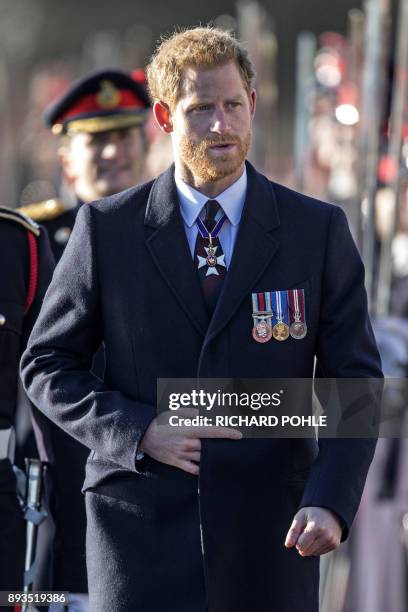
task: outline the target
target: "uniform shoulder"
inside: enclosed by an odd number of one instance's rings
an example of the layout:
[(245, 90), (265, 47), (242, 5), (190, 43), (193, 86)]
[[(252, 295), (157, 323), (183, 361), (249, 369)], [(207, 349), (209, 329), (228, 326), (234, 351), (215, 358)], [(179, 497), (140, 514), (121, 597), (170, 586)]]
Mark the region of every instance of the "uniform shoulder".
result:
[(59, 199), (50, 199), (35, 203), (34, 203), (20, 207), (16, 210), (24, 215), (40, 223), (46, 222), (57, 218), (67, 211), (67, 208), (63, 201)]
[(40, 234), (40, 229), (38, 224), (31, 218), (19, 210), (17, 210), (5, 207), (0, 207), (0, 220), (5, 220), (16, 224), (22, 227), (31, 232), (38, 237)]

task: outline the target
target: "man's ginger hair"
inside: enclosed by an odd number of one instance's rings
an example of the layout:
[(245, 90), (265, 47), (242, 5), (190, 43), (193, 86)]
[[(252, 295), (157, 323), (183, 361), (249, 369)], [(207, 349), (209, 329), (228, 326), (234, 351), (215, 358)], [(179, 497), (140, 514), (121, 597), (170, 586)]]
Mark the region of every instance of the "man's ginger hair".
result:
[(235, 37), (222, 29), (210, 27), (197, 27), (172, 34), (169, 38), (162, 40), (152, 57), (147, 69), (148, 86), (153, 102), (159, 101), (167, 104), (172, 111), (181, 96), (183, 83), (183, 70), (187, 67), (209, 68), (223, 65), (231, 61), (235, 62), (241, 74), (244, 86), (248, 93), (252, 90), (255, 77), (255, 71), (247, 51)]

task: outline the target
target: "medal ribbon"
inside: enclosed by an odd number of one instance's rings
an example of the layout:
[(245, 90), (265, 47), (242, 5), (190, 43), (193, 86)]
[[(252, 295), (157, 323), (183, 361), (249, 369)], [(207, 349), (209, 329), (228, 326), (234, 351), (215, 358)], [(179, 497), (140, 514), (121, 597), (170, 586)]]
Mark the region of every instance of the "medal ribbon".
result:
[(211, 232), (209, 232), (201, 219), (197, 216), (196, 222), (199, 232), (202, 238), (211, 239), (217, 237), (227, 217), (224, 213), (220, 219), (219, 219)]
[(252, 298), (253, 316), (255, 320), (255, 324), (263, 320), (270, 320), (273, 316), (271, 304), (270, 293), (268, 292), (262, 292), (260, 293), (252, 293)]
[(275, 291), (271, 292), (272, 306), (274, 314), (276, 313), (276, 316), (274, 318), (274, 323), (285, 322), (287, 325), (288, 321), (288, 310), (287, 295), (287, 291)]
[(299, 311), (300, 321), (304, 323), (306, 322), (305, 303), (304, 293), (304, 289), (300, 289), (297, 293), (298, 297), (298, 301)]
[(295, 311), (295, 320), (298, 321), (300, 320), (299, 301), (299, 299), (298, 290), (294, 290), (293, 292)]

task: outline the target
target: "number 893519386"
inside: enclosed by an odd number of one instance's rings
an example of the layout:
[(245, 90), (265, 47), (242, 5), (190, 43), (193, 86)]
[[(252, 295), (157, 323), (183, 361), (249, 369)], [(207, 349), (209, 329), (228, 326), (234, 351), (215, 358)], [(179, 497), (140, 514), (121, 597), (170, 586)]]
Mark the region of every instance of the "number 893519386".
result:
[(45, 592), (31, 592), (27, 593), (14, 591), (14, 592), (3, 593), (3, 597), (0, 596), (0, 605), (13, 604), (41, 604), (62, 603), (66, 603), (67, 599), (67, 593), (59, 592), (53, 592), (49, 591)]

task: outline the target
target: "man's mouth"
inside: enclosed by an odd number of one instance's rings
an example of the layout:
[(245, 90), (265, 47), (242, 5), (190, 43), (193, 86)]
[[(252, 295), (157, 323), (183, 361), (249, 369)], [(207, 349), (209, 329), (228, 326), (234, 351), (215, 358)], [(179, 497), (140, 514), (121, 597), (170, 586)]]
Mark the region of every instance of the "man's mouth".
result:
[(211, 145), (208, 148), (213, 151), (216, 151), (227, 152), (232, 150), (237, 146), (236, 143), (230, 142), (232, 143), (222, 143)]

